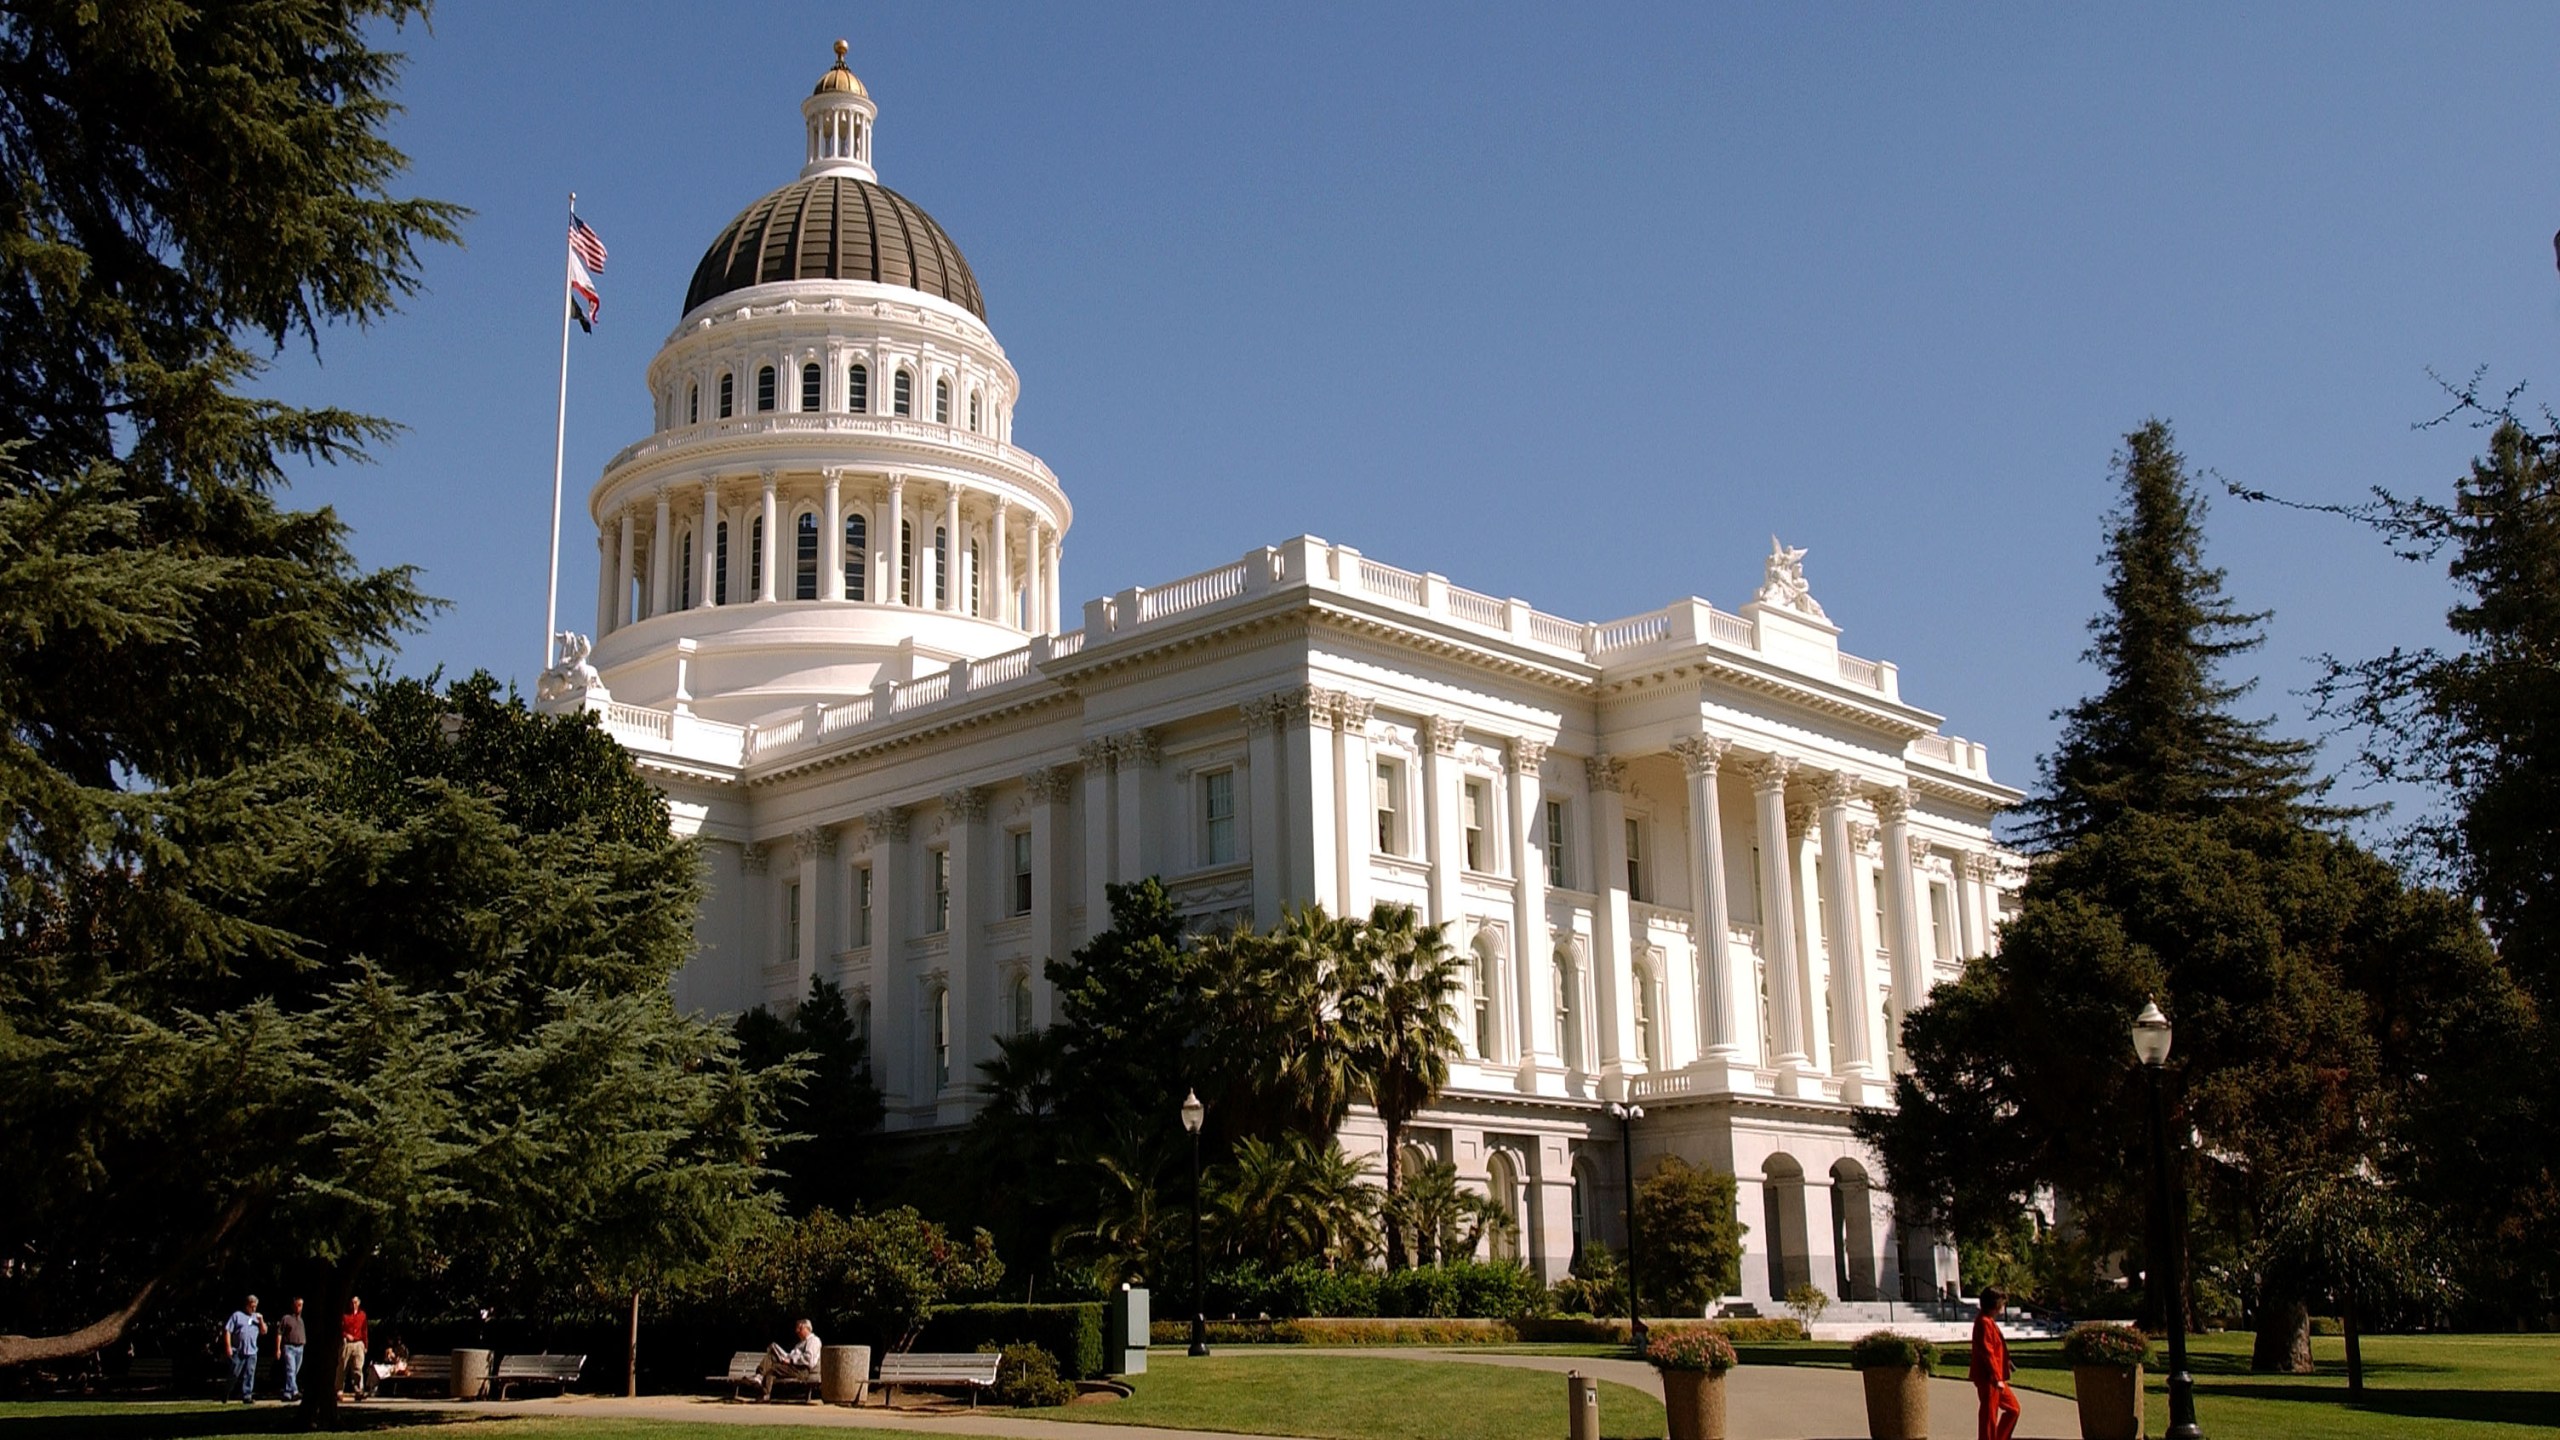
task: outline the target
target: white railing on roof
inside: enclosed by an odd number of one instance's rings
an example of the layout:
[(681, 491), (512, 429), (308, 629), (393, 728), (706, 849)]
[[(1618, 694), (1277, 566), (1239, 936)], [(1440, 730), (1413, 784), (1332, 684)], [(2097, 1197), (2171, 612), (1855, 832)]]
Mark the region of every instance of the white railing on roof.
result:
[(1084, 648), (1087, 633), (1080, 628), (1073, 631), (1064, 632), (1052, 637), (1050, 651), (1052, 658), (1068, 656), (1078, 653)]
[(938, 703), (949, 695), (951, 674), (946, 670), (922, 677), (911, 683), (897, 688), (893, 705), (893, 713), (904, 713), (921, 707)]
[(969, 690), (975, 692), (1020, 680), (1031, 673), (1031, 648), (1027, 647), (1004, 653), (977, 663), (971, 668)]
[(1709, 635), (1711, 639), (1747, 648), (1756, 648), (1757, 639), (1754, 626), (1744, 617), (1719, 610), (1711, 610), (1709, 614)]
[(631, 732), (638, 736), (663, 742), (672, 742), (673, 713), (609, 700), (604, 706), (604, 722), (607, 728)]
[(1584, 648), (1589, 627), (1582, 622), (1533, 611), (1529, 621), (1530, 638), (1540, 643), (1580, 652)]
[(1953, 742), (1946, 735), (1928, 734), (1915, 738), (1911, 743), (1911, 751), (1916, 757), (1953, 766), (1958, 763)]
[(863, 694), (841, 703), (824, 707), (821, 713), (820, 733), (824, 735), (837, 733), (867, 722), (874, 716), (875, 700), (872, 694)]
[(1866, 688), (1881, 690), (1884, 684), (1882, 664), (1842, 652), (1837, 658), (1840, 678), (1845, 682)]
[(1450, 613), (1456, 618), (1495, 629), (1508, 629), (1508, 606), (1505, 600), (1451, 585), (1447, 592)]
[(748, 751), (751, 758), (793, 746), (801, 740), (805, 732), (806, 711), (768, 725), (752, 727)]
[(1137, 620), (1142, 623), (1188, 612), (1241, 595), (1247, 586), (1247, 564), (1239, 560), (1140, 593)]
[(1592, 643), (1593, 652), (1600, 653), (1654, 642), (1666, 638), (1670, 634), (1671, 618), (1667, 612), (1656, 612), (1601, 624), (1596, 627)]
[(1359, 563), (1360, 589), (1413, 605), (1420, 606), (1424, 599), (1424, 584), (1422, 575), (1362, 557)]

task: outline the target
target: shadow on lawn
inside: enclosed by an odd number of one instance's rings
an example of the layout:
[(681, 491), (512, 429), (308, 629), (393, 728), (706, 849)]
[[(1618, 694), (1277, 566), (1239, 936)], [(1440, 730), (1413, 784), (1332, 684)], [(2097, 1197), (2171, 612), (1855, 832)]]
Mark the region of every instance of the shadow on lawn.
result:
[(2560, 1428), (2560, 1392), (2463, 1389), (2368, 1389), (2361, 1397), (2349, 1398), (2341, 1388), (2313, 1387), (2295, 1384), (2218, 1381), (2198, 1391), (2206, 1398), (2230, 1398), (2302, 1405), (2315, 1404), (2412, 1419), (2493, 1423)]
[[(268, 1405), (254, 1408), (182, 1409), (137, 1405), (130, 1408), (102, 1407), (74, 1412), (12, 1413), (17, 1407), (0, 1404), (0, 1440), (210, 1440), (214, 1437), (324, 1433), (310, 1431), (298, 1406)], [(334, 1434), (359, 1435), (374, 1431), (425, 1430), (446, 1423), (496, 1419), (472, 1414), (447, 1416), (415, 1411), (374, 1411), (359, 1407), (341, 1407)]]

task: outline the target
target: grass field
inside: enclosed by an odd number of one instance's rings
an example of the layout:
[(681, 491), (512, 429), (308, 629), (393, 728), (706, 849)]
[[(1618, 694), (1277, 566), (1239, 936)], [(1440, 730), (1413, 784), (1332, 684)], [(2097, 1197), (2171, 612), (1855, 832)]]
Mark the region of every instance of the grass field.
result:
[[(1545, 1372), (1395, 1358), (1390, 1351), (1374, 1357), (1275, 1353), (1169, 1360), (1138, 1379), (1134, 1397), (1109, 1406), (1079, 1407), (1069, 1418), (1082, 1421), (1293, 1435), (1331, 1440), (1555, 1440), (1566, 1427), (1563, 1388), (1557, 1376)], [(1641, 1392), (1605, 1381), (1600, 1386), (1600, 1412), (1611, 1437), (1659, 1437), (1665, 1425), (1662, 1403)]]

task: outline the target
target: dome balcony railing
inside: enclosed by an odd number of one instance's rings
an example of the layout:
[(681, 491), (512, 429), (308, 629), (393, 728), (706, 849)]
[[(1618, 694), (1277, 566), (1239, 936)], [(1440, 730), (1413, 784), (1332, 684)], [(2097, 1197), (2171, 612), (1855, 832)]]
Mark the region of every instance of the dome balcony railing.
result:
[(715, 440), (778, 436), (846, 435), (914, 441), (950, 448), (1014, 471), (1064, 499), (1058, 479), (1036, 455), (1004, 441), (957, 425), (904, 417), (828, 412), (772, 412), (704, 421), (661, 431), (616, 451), (602, 469), (603, 482), (610, 483), (619, 471), (640, 462)]

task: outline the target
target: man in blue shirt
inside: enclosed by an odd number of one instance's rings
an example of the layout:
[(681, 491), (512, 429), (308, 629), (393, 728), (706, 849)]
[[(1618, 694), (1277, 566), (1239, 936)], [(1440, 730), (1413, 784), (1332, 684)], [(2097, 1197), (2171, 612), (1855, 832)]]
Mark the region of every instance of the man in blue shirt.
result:
[(232, 1367), (233, 1386), (238, 1399), (245, 1403), (253, 1400), (258, 1354), (266, 1328), (265, 1320), (257, 1313), (259, 1301), (255, 1295), (248, 1295), (240, 1310), (233, 1312), (224, 1323), (223, 1335), (226, 1355)]

